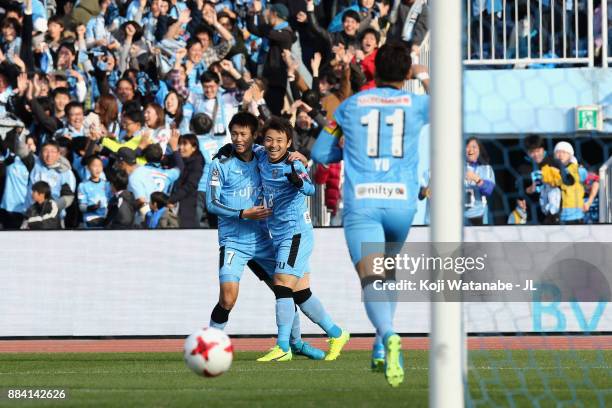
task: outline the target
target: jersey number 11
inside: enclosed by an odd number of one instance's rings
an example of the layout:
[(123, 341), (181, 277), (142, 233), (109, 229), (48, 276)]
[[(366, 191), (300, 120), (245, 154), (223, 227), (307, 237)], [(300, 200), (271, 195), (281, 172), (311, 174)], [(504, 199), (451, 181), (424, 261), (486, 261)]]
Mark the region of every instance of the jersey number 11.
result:
[[(369, 157), (379, 157), (379, 142), (381, 126), (380, 119), (380, 110), (376, 109), (372, 109), (369, 113), (361, 117), (361, 124), (367, 127), (367, 153)], [(386, 126), (391, 126), (392, 133), (391, 140), (391, 152), (393, 157), (399, 158), (403, 157), (403, 148), (404, 126), (405, 117), (403, 109), (395, 109), (392, 115), (384, 117)]]

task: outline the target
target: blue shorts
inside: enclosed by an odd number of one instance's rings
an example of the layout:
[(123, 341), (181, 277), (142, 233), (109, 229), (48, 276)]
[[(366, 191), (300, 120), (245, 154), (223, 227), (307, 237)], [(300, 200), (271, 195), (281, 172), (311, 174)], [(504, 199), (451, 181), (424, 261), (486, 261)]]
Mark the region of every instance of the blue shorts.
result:
[(276, 262), (274, 248), (270, 239), (255, 244), (245, 245), (240, 245), (236, 243), (229, 243), (220, 247), (219, 266), (219, 277), (220, 283), (231, 282), (239, 282), (241, 278), (245, 266), (248, 266), (260, 280), (269, 280), (273, 277)]
[(276, 251), (276, 263), (275, 274), (287, 274), (302, 278), (306, 272), (309, 272), (310, 268), (309, 260), (313, 250), (314, 240), (314, 235), (312, 230), (310, 230), (273, 243)]
[[(343, 220), (344, 232), (352, 262), (356, 265), (364, 257), (370, 253), (363, 253), (362, 243), (398, 243), (398, 245), (386, 246), (386, 255), (394, 255), (398, 253), (406, 239), (417, 209), (407, 210), (399, 209), (361, 208), (344, 213)], [(372, 248), (372, 253), (379, 252)]]

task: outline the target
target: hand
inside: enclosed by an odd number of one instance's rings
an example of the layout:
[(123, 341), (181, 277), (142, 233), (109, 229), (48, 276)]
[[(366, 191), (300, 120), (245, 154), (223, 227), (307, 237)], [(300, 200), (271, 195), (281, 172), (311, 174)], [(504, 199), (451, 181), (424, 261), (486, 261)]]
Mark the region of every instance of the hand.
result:
[(178, 21), (181, 25), (189, 23), (191, 20), (190, 14), (190, 10), (188, 9), (184, 9), (180, 14), (178, 20)]
[(95, 44), (98, 46), (102, 47), (106, 47), (107, 45), (107, 40), (105, 39), (101, 39), (96, 41), (95, 40)]
[(314, 73), (318, 74), (319, 70), (321, 64), (322, 56), (320, 52), (316, 52), (311, 60), (311, 68), (313, 72)]
[(256, 206), (242, 211), (242, 218), (252, 220), (262, 220), (272, 215), (272, 209), (266, 208), (262, 206)]
[(363, 51), (361, 50), (356, 50), (355, 53), (355, 59), (359, 62), (363, 61), (365, 59), (365, 55)]
[(528, 194), (532, 194), (536, 192), (536, 185), (537, 184), (533, 183), (528, 187), (527, 186), (526, 193)]
[(151, 144), (150, 135), (150, 131), (144, 131), (142, 134), (140, 142), (138, 146), (141, 150), (145, 149), (147, 146)]
[(308, 19), (308, 17), (306, 13), (302, 11), (299, 11), (296, 16), (296, 20), (300, 23), (306, 23)]
[(180, 135), (180, 133), (177, 129), (173, 129), (168, 143), (173, 151), (176, 152), (178, 149), (178, 143)]
[(27, 75), (26, 73), (22, 73), (18, 75), (17, 82), (17, 87), (19, 94), (19, 95), (23, 95), (29, 89), (27, 88), (31, 88), (31, 84), (28, 80)]
[(295, 166), (293, 162), (291, 164), (291, 172), (289, 173), (285, 173), (285, 176), (289, 182), (290, 183), (295, 187), (299, 189), (303, 186), (303, 182), (302, 178), (298, 174), (295, 168)]
[(27, 68), (25, 64), (21, 58), (17, 55), (13, 55), (12, 60), (12, 61), (20, 70), (20, 72), (25, 73), (27, 70)]
[(212, 9), (205, 9), (203, 13), (203, 18), (207, 24), (214, 27), (217, 23), (217, 16), (215, 11), (214, 8)]
[(186, 48), (183, 48), (179, 49), (175, 52), (177, 62), (178, 61), (182, 61), (182, 60), (187, 54), (188, 53)]
[(467, 181), (477, 183), (479, 180), (480, 182), (480, 178), (475, 172), (471, 171), (467, 171), (465, 175), (465, 178)]
[(307, 169), (308, 165), (308, 160), (302, 153), (295, 151), (294, 152), (290, 152), (287, 158), (287, 161), (291, 162), (300, 161)]
[(81, 24), (76, 27), (76, 32), (79, 38), (80, 39), (85, 37), (86, 30), (86, 26), (83, 24)]
[(312, 0), (306, 0), (307, 7), (307, 11), (309, 12), (313, 12), (315, 9), (314, 1)]
[(587, 200), (583, 205), (583, 212), (588, 212), (592, 204), (593, 203), (589, 200)]
[(136, 33), (136, 29), (132, 24), (128, 24), (125, 28), (126, 37), (131, 39), (132, 38), (133, 38)]
[(341, 59), (342, 61), (345, 65), (349, 65), (352, 61), (355, 55), (355, 53), (354, 49), (350, 49), (349, 47), (348, 51), (347, 49)]
[(70, 75), (76, 78), (78, 82), (83, 82), (83, 78), (79, 72), (73, 69), (69, 70), (66, 71), (69, 72)]
[(232, 62), (228, 60), (221, 60), (220, 64), (224, 71), (228, 72), (231, 76), (237, 79), (241, 78), (240, 77), (240, 74), (235, 68)]
[(106, 47), (110, 50), (114, 50), (120, 48), (120, 43), (116, 41), (113, 41)]
[(230, 158), (233, 152), (233, 147), (231, 143), (227, 143), (227, 144), (220, 148), (217, 153), (213, 156), (213, 159), (218, 158), (226, 157)]

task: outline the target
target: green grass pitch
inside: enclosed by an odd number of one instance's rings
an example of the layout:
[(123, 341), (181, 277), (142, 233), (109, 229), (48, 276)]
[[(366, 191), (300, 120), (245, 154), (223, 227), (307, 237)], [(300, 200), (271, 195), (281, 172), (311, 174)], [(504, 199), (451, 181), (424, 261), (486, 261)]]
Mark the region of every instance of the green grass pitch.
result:
[[(322, 407), (427, 407), (428, 385), (427, 351), (406, 351), (406, 381), (400, 388), (392, 389), (386, 383), (383, 375), (369, 372), (369, 352), (348, 351), (337, 362), (311, 361), (299, 357), (288, 363), (257, 363), (253, 360), (262, 353), (236, 352), (232, 369), (220, 377), (209, 379), (198, 377), (186, 368), (179, 353), (128, 353), (0, 354), (0, 406), (31, 407), (51, 406), (64, 407)], [(469, 376), (470, 406), (567, 407), (585, 407), (612, 406), (611, 351), (484, 351), (470, 352)], [(21, 389), (54, 388), (66, 390), (67, 400), (7, 400), (7, 389)]]

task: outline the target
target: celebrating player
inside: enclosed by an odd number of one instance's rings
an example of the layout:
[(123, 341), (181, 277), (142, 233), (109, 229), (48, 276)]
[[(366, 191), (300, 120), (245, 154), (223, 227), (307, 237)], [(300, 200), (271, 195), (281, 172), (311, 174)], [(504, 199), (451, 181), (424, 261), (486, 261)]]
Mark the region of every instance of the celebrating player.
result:
[[(211, 317), (210, 326), (223, 330), (228, 320), (229, 314), (237, 299), (239, 290), (239, 282), (245, 265), (249, 266), (259, 278), (272, 287), (271, 277), (275, 267), (275, 256), (271, 241), (265, 227), (260, 222), (272, 214), (272, 210), (261, 206), (261, 186), (259, 173), (253, 151), (253, 145), (258, 122), (256, 117), (246, 111), (234, 115), (229, 124), (232, 141), (227, 157), (222, 157), (212, 162), (208, 180), (209, 192), (206, 196), (208, 209), (219, 216), (219, 225), (218, 229), (220, 249), (219, 271), (220, 287), (219, 303), (214, 308)], [(299, 314), (296, 313), (292, 321), (290, 342), (293, 353), (304, 355), (312, 359), (320, 360), (326, 356), (324, 352), (301, 340)]]
[[(367, 242), (390, 243), (404, 243), (415, 215), (419, 184), (419, 178), (417, 173), (419, 132), (428, 119), (428, 97), (410, 94), (401, 90), (404, 80), (412, 76), (420, 80), (428, 89), (428, 76), (423, 67), (411, 66), (410, 49), (402, 44), (386, 44), (379, 49), (375, 60), (377, 88), (361, 92), (345, 100), (334, 113), (335, 122), (321, 132), (312, 151), (313, 159), (321, 163), (337, 162), (344, 159), (345, 179), (343, 196), (345, 201), (343, 217), (345, 236), (351, 257), (361, 281), (367, 315), (376, 329), (377, 339), (374, 345), (372, 357), (372, 369), (384, 370), (387, 381), (394, 387), (402, 383), (404, 375), (400, 338), (393, 329), (393, 319), (396, 307), (396, 299), (390, 294), (376, 294), (372, 283), (382, 277), (373, 272), (373, 259), (386, 255), (391, 256), (402, 246), (389, 250), (388, 245), (385, 253), (362, 253), (362, 244)], [(386, 271), (385, 280), (395, 280), (394, 271)], [(342, 148), (337, 144), (343, 135), (344, 144)]]
[(314, 194), (314, 187), (301, 162), (288, 162), (288, 149), (291, 145), (293, 130), (288, 123), (278, 118), (270, 118), (263, 129), (265, 151), (256, 150), (264, 196), (264, 205), (272, 210), (272, 214), (267, 220), (269, 230), (276, 254), (276, 265), (273, 281), (273, 288), (276, 298), (276, 318), (278, 329), (277, 345), (257, 361), (289, 361), (292, 357), (289, 342), (292, 321), (296, 312), (296, 303), (305, 315), (322, 328), (329, 337), (330, 348), (325, 360), (335, 360), (350, 337), (349, 333), (338, 327), (327, 313), (319, 300), (311, 293), (309, 278), (309, 260), (313, 247), (313, 229), (306, 203), (305, 196)]

